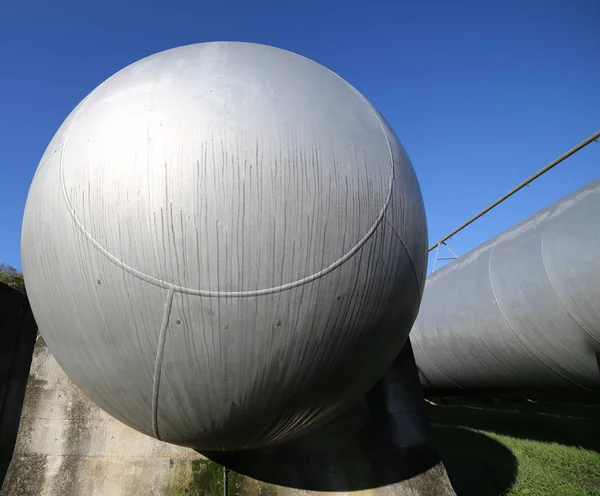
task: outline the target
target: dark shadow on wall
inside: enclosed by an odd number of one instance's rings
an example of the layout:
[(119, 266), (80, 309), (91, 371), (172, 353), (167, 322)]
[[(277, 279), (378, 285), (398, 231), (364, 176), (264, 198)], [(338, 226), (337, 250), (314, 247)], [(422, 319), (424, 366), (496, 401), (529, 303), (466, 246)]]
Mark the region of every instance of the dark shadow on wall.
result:
[[(279, 446), (251, 451), (228, 453), (202, 452), (202, 454), (238, 473), (270, 484), (314, 491), (338, 491), (342, 492), (371, 489), (407, 480), (425, 472), (439, 463), (440, 459), (433, 444), (411, 346), (407, 343), (389, 371), (361, 402), (329, 424), (301, 438)], [(427, 484), (431, 484), (431, 494), (450, 494), (447, 490), (449, 485), (444, 472), (440, 469)]]
[(0, 282), (0, 488), (1, 488), (12, 457), (16, 440), (34, 346), (37, 334), (37, 328), (26, 296), (19, 292), (5, 285)]

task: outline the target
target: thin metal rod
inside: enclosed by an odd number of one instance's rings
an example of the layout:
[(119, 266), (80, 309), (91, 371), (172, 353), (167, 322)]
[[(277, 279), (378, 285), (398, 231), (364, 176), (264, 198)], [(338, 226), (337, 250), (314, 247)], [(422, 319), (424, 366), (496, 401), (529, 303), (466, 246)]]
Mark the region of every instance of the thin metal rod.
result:
[(600, 131), (598, 131), (568, 151), (528, 178), (483, 210), (456, 229), (431, 246), (428, 250), (430, 252), (437, 247), (481, 217), (502, 202), (557, 165), (572, 155), (600, 137)]
[(432, 273), (436, 270), (435, 269), (437, 262), (439, 253), (440, 245), (439, 243), (438, 243), (436, 251), (435, 256), (431, 273)]
[(228, 496), (228, 471), (227, 467), (223, 466), (222, 468), (223, 482), (223, 496)]
[(448, 244), (444, 242), (443, 245), (451, 252), (455, 259), (459, 257), (458, 256), (451, 248)]

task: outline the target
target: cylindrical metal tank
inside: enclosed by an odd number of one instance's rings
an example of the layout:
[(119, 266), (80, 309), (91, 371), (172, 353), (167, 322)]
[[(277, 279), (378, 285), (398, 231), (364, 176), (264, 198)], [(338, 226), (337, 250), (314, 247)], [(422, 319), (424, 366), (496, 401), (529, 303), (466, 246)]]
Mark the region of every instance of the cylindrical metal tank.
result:
[(420, 312), (410, 335), (423, 387), (439, 389), (492, 389), (573, 388), (590, 391), (600, 390), (599, 354), (600, 350), (600, 179), (560, 200), (428, 276)]
[(38, 324), (50, 350), (72, 381), (92, 400), (116, 418), (142, 432), (172, 443), (210, 450), (246, 449), (280, 443), (325, 423), (361, 397), (384, 373), (401, 349), (417, 313), (425, 279), (427, 234), (424, 208), (416, 175), (400, 142), (384, 119), (358, 91), (325, 67), (285, 50), (257, 44), (220, 42), (186, 46), (155, 54), (119, 71), (88, 95), (62, 124), (39, 164), (27, 198), (22, 235), (22, 262), (28, 294)]

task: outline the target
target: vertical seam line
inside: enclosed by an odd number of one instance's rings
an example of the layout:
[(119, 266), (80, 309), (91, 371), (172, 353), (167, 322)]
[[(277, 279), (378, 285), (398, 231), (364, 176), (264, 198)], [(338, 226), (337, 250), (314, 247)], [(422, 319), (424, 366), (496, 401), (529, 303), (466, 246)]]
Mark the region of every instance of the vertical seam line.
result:
[(384, 216), (384, 220), (388, 225), (391, 229), (393, 233), (397, 238), (406, 254), (411, 266), (413, 274), (416, 279), (419, 297), (419, 301), (421, 302), (423, 297), (422, 284), (422, 278), (420, 278), (411, 254), (406, 244), (403, 239), (395, 228), (389, 220), (385, 214)]
[(600, 343), (600, 340), (585, 326), (581, 323), (569, 309), (557, 291), (547, 266), (544, 253), (544, 237), (542, 234), (541, 245), (541, 256), (543, 268), (552, 290), (556, 296), (557, 300), (563, 308), (567, 314), (578, 327), (582, 330), (595, 342)]
[(491, 265), (493, 252), (497, 244), (493, 244), (491, 249), (488, 264), (488, 278), (494, 299), (499, 310), (504, 320), (513, 334), (522, 345), (536, 358), (540, 361), (548, 368), (561, 377), (571, 383), (589, 392), (592, 392), (588, 388), (582, 385), (555, 368), (549, 361), (545, 359), (531, 346), (525, 341), (515, 329), (508, 319), (501, 305), (494, 288), (492, 277)]
[(169, 317), (174, 294), (174, 290), (171, 286), (168, 291), (165, 302), (163, 313), (155, 362), (153, 382), (152, 401), (152, 430), (155, 438), (161, 440), (158, 428), (158, 403), (162, 364), (164, 350)]

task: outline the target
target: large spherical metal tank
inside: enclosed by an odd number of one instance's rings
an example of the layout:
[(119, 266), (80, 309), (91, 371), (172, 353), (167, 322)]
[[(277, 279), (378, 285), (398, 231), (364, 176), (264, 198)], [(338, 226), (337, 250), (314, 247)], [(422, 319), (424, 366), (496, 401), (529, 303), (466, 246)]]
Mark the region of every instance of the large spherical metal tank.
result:
[(209, 450), (230, 450), (270, 445), (297, 436), (333, 418), (372, 386), (400, 351), (418, 310), (426, 268), (426, 222), (420, 189), (409, 158), (388, 124), (365, 98), (336, 74), (305, 58), (277, 48), (247, 43), (204, 43), (160, 52), (126, 67), (96, 88), (74, 109), (50, 143), (36, 171), (26, 205), (22, 236), (22, 261), (29, 296), (39, 328), (50, 349), (71, 380), (101, 408), (137, 430), (169, 442)]

